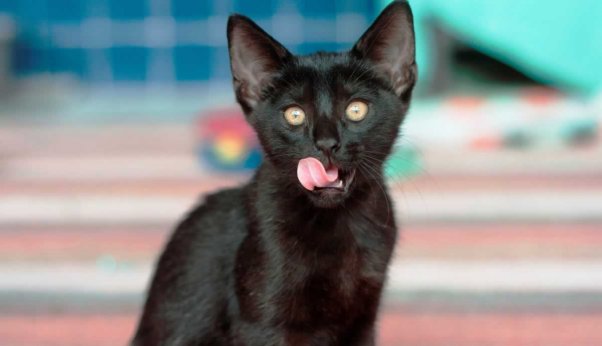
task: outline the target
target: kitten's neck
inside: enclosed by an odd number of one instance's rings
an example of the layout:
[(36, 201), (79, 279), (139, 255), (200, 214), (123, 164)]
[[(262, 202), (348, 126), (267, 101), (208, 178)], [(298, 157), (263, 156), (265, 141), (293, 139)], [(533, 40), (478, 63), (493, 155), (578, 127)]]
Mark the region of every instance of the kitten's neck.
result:
[(375, 182), (356, 188), (352, 195), (340, 206), (333, 208), (319, 208), (310, 201), (305, 192), (298, 187), (284, 184), (273, 166), (265, 163), (257, 172), (254, 178), (246, 188), (245, 207), (248, 219), (248, 227), (249, 236), (259, 242), (265, 242), (274, 245), (270, 248), (280, 249), (288, 254), (291, 250), (300, 253), (326, 254), (337, 253), (332, 247), (343, 248), (363, 247), (368, 246), (376, 239), (383, 244), (395, 244), (396, 228), (392, 204), (385, 190), (375, 186)]

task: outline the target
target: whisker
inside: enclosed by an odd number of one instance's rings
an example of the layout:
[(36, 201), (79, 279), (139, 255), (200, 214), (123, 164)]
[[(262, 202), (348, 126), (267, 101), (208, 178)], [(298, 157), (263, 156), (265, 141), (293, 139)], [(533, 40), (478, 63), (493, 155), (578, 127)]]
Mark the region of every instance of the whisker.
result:
[(388, 195), (386, 191), (386, 188), (383, 187), (380, 181), (379, 176), (375, 170), (364, 162), (360, 161), (359, 167), (358, 168), (369, 177), (373, 179), (382, 192), (387, 206), (387, 219), (386, 224), (388, 224), (390, 220), (391, 211), (391, 207), (389, 201)]

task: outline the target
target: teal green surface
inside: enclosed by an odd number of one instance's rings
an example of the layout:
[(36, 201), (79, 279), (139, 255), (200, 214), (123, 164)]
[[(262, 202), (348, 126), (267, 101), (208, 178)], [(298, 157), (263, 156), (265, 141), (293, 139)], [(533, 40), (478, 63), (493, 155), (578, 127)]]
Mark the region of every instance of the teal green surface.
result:
[(416, 149), (405, 147), (396, 147), (392, 154), (388, 159), (385, 165), (385, 176), (390, 180), (398, 180), (411, 177), (420, 174), (422, 170), (422, 165), (419, 153)]
[[(410, 0), (414, 13), (417, 44), (417, 56), (421, 78), (425, 80), (432, 71), (430, 62), (433, 57), (430, 45), (431, 40), (425, 26), (426, 20), (433, 19), (437, 21), (453, 34), (473, 47), (505, 63), (542, 82), (549, 83), (564, 89), (591, 94), (602, 90), (602, 0), (532, 0), (510, 1), (482, 0)], [(383, 0), (381, 4), (383, 8), (391, 0)]]

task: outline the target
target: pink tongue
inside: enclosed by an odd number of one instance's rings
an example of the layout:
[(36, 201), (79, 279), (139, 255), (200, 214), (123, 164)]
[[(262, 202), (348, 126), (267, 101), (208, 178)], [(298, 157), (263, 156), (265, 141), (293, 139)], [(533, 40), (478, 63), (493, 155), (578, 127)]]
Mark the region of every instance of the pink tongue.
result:
[(326, 170), (320, 161), (312, 157), (306, 157), (308, 158), (301, 159), (298, 164), (297, 175), (300, 182), (307, 190), (314, 190), (315, 187), (324, 187), (335, 186), (338, 176), (338, 170), (336, 167)]

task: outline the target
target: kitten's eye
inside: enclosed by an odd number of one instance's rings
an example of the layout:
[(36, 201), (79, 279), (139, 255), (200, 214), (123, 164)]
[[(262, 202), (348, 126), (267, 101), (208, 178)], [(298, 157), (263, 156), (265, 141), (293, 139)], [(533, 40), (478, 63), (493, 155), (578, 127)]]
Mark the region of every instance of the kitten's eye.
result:
[(346, 114), (347, 118), (355, 122), (358, 122), (364, 119), (367, 114), (368, 110), (368, 106), (365, 102), (359, 101), (353, 101), (347, 106), (346, 110)]
[(287, 108), (284, 112), (284, 116), (286, 120), (289, 124), (294, 126), (298, 126), (304, 123), (305, 119), (305, 112), (300, 107), (296, 106), (292, 106)]

